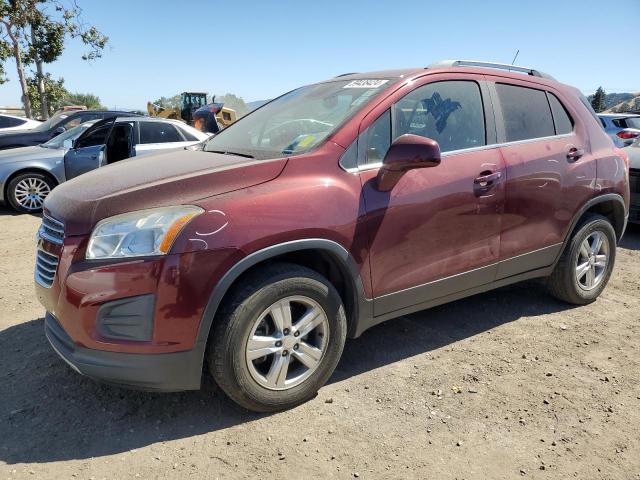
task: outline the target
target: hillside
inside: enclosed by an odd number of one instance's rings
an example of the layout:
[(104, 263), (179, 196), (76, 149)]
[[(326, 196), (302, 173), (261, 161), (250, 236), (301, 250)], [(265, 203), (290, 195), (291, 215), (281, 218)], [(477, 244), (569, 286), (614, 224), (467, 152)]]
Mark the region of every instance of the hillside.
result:
[(606, 110), (607, 112), (616, 113), (632, 112), (636, 113), (640, 112), (640, 92), (634, 96), (626, 100), (621, 101), (621, 102), (610, 107)]

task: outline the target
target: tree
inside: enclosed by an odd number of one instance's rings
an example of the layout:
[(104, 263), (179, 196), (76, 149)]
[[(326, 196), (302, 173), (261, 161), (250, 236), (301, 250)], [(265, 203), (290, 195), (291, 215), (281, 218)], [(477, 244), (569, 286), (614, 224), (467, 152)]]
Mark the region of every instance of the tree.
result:
[(594, 110), (598, 113), (602, 112), (602, 111), (606, 110), (606, 93), (600, 85), (596, 91), (594, 95), (591, 100), (591, 104)]
[(5, 62), (11, 55), (11, 50), (8, 44), (0, 39), (0, 86), (7, 81), (6, 72), (4, 66)]
[[(64, 79), (60, 78), (55, 81), (48, 72), (43, 78), (37, 76), (27, 77), (28, 97), (31, 105), (34, 110), (41, 110), (41, 98), (45, 99), (47, 107), (46, 115), (47, 117), (51, 115), (62, 106), (62, 101), (69, 94), (64, 87)], [(44, 98), (40, 92), (40, 84), (42, 84), (44, 91)]]
[(9, 1), (5, 0), (0, 0), (0, 24), (5, 28), (0, 33), (1, 40), (4, 44), (3, 49), (10, 48), (14, 59), (16, 63), (17, 71), (22, 92), (22, 101), (24, 106), (25, 114), (28, 118), (32, 117), (31, 105), (29, 97), (27, 93), (28, 89), (23, 60), (23, 44), (24, 30), (29, 22), (28, 10), (35, 7), (35, 0), (30, 0), (25, 2), (14, 0)]
[(0, 0), (0, 24), (4, 27), (0, 32), (0, 42), (5, 44), (0, 50), (9, 46), (15, 59), (22, 92), (22, 99), (27, 117), (32, 117), (32, 112), (25, 72), (25, 64), (35, 63), (36, 69), (37, 88), (40, 98), (41, 115), (48, 116), (48, 111), (44, 69), (42, 64), (54, 62), (63, 51), (66, 39), (78, 39), (90, 49), (81, 56), (85, 61), (100, 58), (109, 38), (105, 36), (95, 27), (86, 25), (82, 19), (82, 10), (77, 4), (77, 0)]
[(231, 93), (226, 93), (224, 96), (216, 97), (216, 101), (223, 103), (225, 107), (230, 108), (236, 111), (238, 118), (244, 116), (248, 112), (248, 108), (246, 104), (242, 98), (235, 95)]
[(101, 104), (99, 97), (93, 94), (89, 93), (67, 93), (62, 101), (62, 105), (83, 105), (92, 110), (106, 110), (107, 108)]
[(166, 108), (172, 108), (181, 107), (181, 94), (177, 94), (171, 97), (165, 97), (163, 96), (153, 102), (152, 103), (161, 107)]

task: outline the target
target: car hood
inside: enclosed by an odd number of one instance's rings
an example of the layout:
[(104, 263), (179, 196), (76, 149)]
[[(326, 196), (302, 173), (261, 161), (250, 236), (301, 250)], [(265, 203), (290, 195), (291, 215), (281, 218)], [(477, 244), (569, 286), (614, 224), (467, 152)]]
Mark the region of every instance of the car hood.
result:
[(65, 151), (62, 149), (46, 148), (38, 146), (32, 146), (28, 147), (24, 147), (0, 150), (0, 163), (6, 163), (24, 161), (39, 160), (53, 158), (59, 158), (64, 156)]
[(47, 197), (44, 208), (49, 214), (65, 223), (65, 232), (67, 236), (88, 234), (97, 221), (114, 215), (154, 207), (197, 203), (198, 200), (263, 183), (276, 178), (284, 168), (287, 159), (260, 161), (237, 156), (185, 150), (129, 159), (87, 173), (60, 185)]

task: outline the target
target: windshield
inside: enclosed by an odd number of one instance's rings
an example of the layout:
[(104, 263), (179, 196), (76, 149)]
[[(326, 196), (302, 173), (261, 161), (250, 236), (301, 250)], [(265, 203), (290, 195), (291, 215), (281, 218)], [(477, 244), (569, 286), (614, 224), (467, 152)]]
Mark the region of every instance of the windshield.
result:
[(40, 146), (47, 148), (53, 148), (58, 149), (64, 147), (64, 142), (67, 140), (74, 140), (80, 136), (86, 129), (93, 125), (97, 121), (90, 121), (74, 127), (44, 143)]
[(249, 114), (211, 138), (205, 146), (205, 151), (227, 153), (266, 159), (298, 154), (309, 150), (320, 144), (343, 122), (389, 86), (389, 80), (384, 79), (350, 80), (322, 83), (303, 87), (288, 93)]
[(70, 115), (66, 112), (58, 112), (48, 119), (33, 129), (33, 131), (46, 131), (51, 129), (55, 125), (62, 120), (68, 117)]

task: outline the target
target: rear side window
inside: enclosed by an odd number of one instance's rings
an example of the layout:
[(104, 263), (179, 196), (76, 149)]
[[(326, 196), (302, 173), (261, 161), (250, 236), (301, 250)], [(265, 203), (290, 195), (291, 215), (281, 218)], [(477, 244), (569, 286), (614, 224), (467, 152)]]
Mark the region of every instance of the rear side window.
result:
[(22, 125), (27, 121), (25, 120), (9, 117), (0, 116), (0, 128), (4, 128), (15, 127)]
[(171, 124), (159, 122), (140, 122), (140, 144), (176, 142), (182, 142), (183, 140), (175, 127)]
[(559, 135), (567, 134), (572, 132), (574, 123), (570, 116), (558, 98), (553, 93), (548, 93), (549, 101), (552, 111), (556, 134)]
[(198, 141), (198, 138), (186, 129), (178, 127), (182, 133), (186, 141)]
[(551, 110), (545, 92), (540, 90), (529, 88), (497, 83), (496, 88), (503, 115), (506, 141), (508, 142), (552, 136), (555, 134)]
[(438, 142), (442, 152), (472, 148), (485, 145), (486, 141), (484, 113), (480, 89), (477, 83), (470, 81), (444, 81), (429, 84), (418, 88), (407, 95), (394, 105), (394, 137), (398, 137), (404, 134), (413, 134), (432, 139)]

